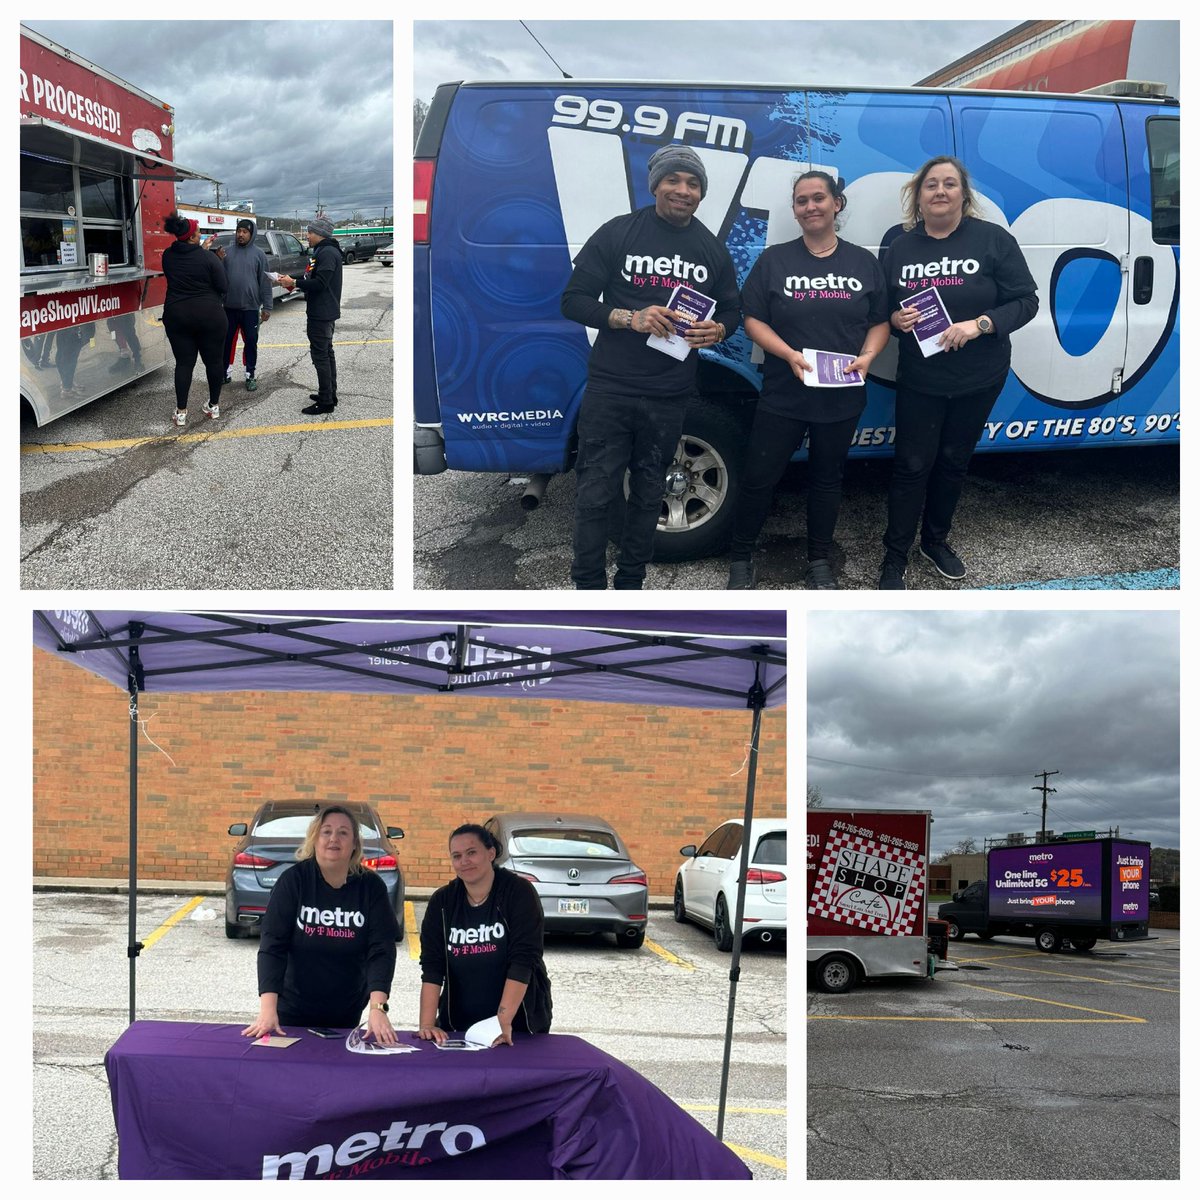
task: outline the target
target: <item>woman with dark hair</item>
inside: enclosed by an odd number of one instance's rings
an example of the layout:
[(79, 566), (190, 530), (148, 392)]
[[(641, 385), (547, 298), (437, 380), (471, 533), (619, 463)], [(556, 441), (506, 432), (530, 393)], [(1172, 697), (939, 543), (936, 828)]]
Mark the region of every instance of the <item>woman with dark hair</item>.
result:
[[(757, 579), (752, 555), (778, 483), (795, 451), (808, 439), (807, 553), (806, 588), (830, 591), (838, 586), (830, 561), (841, 496), (843, 466), (866, 399), (865, 377), (873, 359), (887, 343), (887, 290), (878, 261), (872, 253), (837, 236), (838, 216), (847, 206), (842, 183), (824, 171), (802, 173), (793, 183), (792, 202), (801, 237), (765, 248), (753, 267), (742, 291), (745, 330), (765, 353), (762, 389), (748, 443), (734, 521), (728, 589), (752, 589)], [(863, 379), (845, 386), (815, 387), (811, 373), (817, 364), (807, 360), (803, 350), (833, 352), (852, 360), (841, 364), (843, 373), (860, 372)]]
[(388, 1015), (388, 1001), (395, 965), (395, 943), (399, 930), (383, 879), (362, 865), (362, 842), (360, 826), (350, 810), (334, 804), (316, 814), (296, 855), (298, 863), (281, 875), (271, 892), (263, 922), (258, 961), (260, 1008), (258, 1019), (241, 1032), (250, 1038), (283, 1032), (283, 1026), (315, 1026), (351, 1029), (358, 1025), (362, 1011), (369, 1001), (367, 1028), (381, 1044), (392, 1044), (397, 1040)]
[(449, 837), (450, 859), (456, 878), (432, 895), (421, 926), (420, 1038), (441, 1043), (447, 1039), (446, 1030), (466, 1031), (473, 1023), (496, 1016), (502, 1031), (493, 1044), (512, 1044), (512, 1031), (541, 1033), (549, 1031), (552, 1013), (550, 983), (543, 960), (543, 915), (539, 895), (528, 881), (494, 863), (501, 846), (491, 832), (477, 824), (462, 824)]
[(176, 361), (174, 377), (177, 407), (173, 419), (177, 427), (186, 425), (188, 396), (197, 354), (204, 362), (210, 397), (203, 407), (204, 413), (214, 419), (219, 417), (219, 398), (224, 376), (224, 344), (228, 322), (222, 302), (228, 286), (223, 262), (224, 250), (213, 248), (214, 236), (201, 243), (198, 222), (174, 212), (165, 219), (164, 228), (177, 239), (162, 254), (162, 269), (168, 283), (163, 312), (163, 324)]
[[(926, 162), (901, 191), (906, 231), (893, 241), (884, 255), (884, 269), (890, 292), (891, 324), (899, 336), (895, 450), (879, 588), (902, 591), (909, 553), (920, 522), (920, 551), (946, 579), (961, 580), (967, 571), (947, 540), (972, 453), (1006, 380), (1011, 358), (1010, 335), (1033, 319), (1038, 309), (1036, 286), (1017, 241), (999, 225), (981, 219), (966, 167), (953, 156), (938, 156)], [(921, 313), (901, 302), (935, 288), (951, 324), (923, 347), (914, 335)], [(939, 320), (938, 310), (925, 310), (926, 319)]]

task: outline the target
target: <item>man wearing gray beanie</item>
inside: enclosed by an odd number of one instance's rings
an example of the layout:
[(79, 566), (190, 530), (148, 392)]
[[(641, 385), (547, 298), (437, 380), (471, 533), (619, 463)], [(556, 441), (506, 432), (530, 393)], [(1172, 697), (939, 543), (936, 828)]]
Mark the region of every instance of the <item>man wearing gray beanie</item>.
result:
[(333, 236), (333, 222), (322, 213), (308, 223), (307, 232), (310, 253), (304, 276), (297, 280), (282, 274), (278, 281), (287, 288), (299, 287), (305, 296), (307, 309), (307, 332), (311, 358), (318, 378), (318, 391), (310, 396), (312, 403), (301, 410), (306, 415), (320, 415), (333, 412), (338, 403), (336, 363), (333, 345), (334, 326), (340, 315), (343, 261), (341, 251)]
[[(680, 440), (687, 406), (695, 397), (699, 350), (711, 350), (736, 330), (740, 319), (735, 269), (725, 246), (694, 215), (707, 190), (707, 175), (701, 156), (688, 145), (664, 145), (651, 155), (647, 164), (649, 189), (655, 203), (604, 223), (580, 250), (560, 305), (564, 317), (599, 331), (589, 357), (588, 378), (579, 413), (574, 548), (571, 575), (577, 589), (604, 589), (607, 585), (606, 555), (611, 505), (621, 500), (626, 471), (629, 478), (613, 585), (616, 589), (641, 589), (652, 550), (669, 470)], [(689, 292), (694, 312), (716, 302), (708, 319), (689, 319), (667, 306), (680, 288)], [(674, 335), (682, 359), (647, 342), (650, 337)]]

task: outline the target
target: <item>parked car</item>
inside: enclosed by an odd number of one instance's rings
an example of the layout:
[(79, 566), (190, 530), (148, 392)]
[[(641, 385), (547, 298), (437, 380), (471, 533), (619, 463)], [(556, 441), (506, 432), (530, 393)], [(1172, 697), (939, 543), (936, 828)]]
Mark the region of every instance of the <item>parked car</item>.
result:
[[(698, 847), (689, 844), (679, 850), (686, 860), (677, 870), (674, 891), (673, 915), (677, 922), (693, 921), (712, 930), (717, 948), (725, 953), (733, 949), (733, 928), (744, 827), (743, 819), (727, 820)], [(784, 819), (756, 819), (751, 822), (752, 843), (747, 874), (742, 936), (755, 935), (768, 943), (775, 935), (786, 938), (787, 824)]]
[(495, 814), (484, 825), (502, 845), (496, 861), (532, 883), (542, 902), (545, 925), (547, 932), (586, 934), (609, 932), (615, 935), (618, 946), (634, 950), (644, 944), (648, 905), (648, 882), (644, 871), (631, 861), (629, 851), (617, 832), (603, 819), (588, 815), (533, 812)]
[(393, 267), (393, 258), (394, 244), (390, 243), (375, 253), (375, 261), (379, 262), (388, 267)]
[[(257, 229), (255, 236), (255, 245), (262, 249), (267, 257), (267, 270), (297, 278), (304, 275), (308, 260), (308, 248), (294, 234), (282, 231)], [(278, 284), (274, 284), (272, 289), (274, 300), (279, 301), (296, 298), (304, 295), (298, 287), (290, 293)], [(233, 231), (217, 234), (216, 245), (228, 247), (233, 242), (235, 235)]]
[[(282, 874), (296, 863), (295, 853), (302, 844), (309, 824), (323, 805), (298, 801), (268, 801), (258, 809), (248, 827), (243, 821), (229, 825), (228, 834), (239, 838), (226, 878), (225, 909), (225, 936), (234, 939), (260, 929), (271, 890)], [(360, 828), (363, 846), (363, 864), (383, 878), (398, 921), (401, 938), (404, 933), (405, 884), (394, 841), (404, 838), (403, 828), (384, 826), (375, 807), (360, 803), (347, 803), (343, 806), (355, 816)]]
[(383, 246), (392, 244), (393, 234), (364, 234), (351, 237), (344, 235), (340, 237), (335, 229), (334, 237), (338, 238), (343, 257), (343, 262), (348, 265), (357, 262), (370, 261)]

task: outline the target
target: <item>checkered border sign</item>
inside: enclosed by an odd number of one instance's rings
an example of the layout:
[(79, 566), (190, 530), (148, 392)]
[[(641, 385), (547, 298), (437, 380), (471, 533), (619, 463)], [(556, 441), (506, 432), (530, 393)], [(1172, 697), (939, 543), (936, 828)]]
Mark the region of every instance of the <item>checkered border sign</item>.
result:
[[(919, 921), (920, 911), (925, 895), (926, 860), (922, 855), (857, 835), (836, 831), (830, 834), (823, 859), (819, 867), (808, 914), (826, 919), (836, 923), (852, 925), (873, 933), (896, 936), (914, 935)], [(835, 870), (840, 851), (846, 848), (913, 868), (907, 895), (897, 919), (891, 923), (881, 918), (869, 917), (850, 909), (835, 905), (831, 898)]]

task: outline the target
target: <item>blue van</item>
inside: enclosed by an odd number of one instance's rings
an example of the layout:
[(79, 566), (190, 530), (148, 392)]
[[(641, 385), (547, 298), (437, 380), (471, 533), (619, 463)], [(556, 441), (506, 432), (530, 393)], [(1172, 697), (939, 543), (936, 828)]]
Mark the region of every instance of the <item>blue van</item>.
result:
[[(569, 80), (543, 83), (451, 83), (439, 87), (418, 139), (414, 161), (414, 470), (421, 475), (449, 469), (529, 474), (562, 472), (573, 466), (576, 414), (585, 383), (590, 331), (561, 317), (559, 304), (576, 252), (604, 221), (650, 203), (646, 162), (664, 144), (686, 142), (702, 157), (710, 185), (696, 216), (726, 242), (742, 283), (763, 247), (798, 236), (789, 201), (792, 179), (810, 166), (837, 174), (848, 184), (842, 236), (876, 252), (900, 232), (899, 188), (929, 156), (954, 153), (968, 166), (986, 218), (1006, 226), (1022, 245), (1042, 300), (1037, 318), (1013, 338), (1012, 372), (981, 439), (980, 451), (1175, 442), (1179, 439), (1179, 105), (1172, 99), (1118, 94), (1088, 95), (924, 89), (829, 89)], [(746, 431), (761, 384), (761, 353), (741, 332), (718, 348), (700, 351), (699, 392), (667, 478), (655, 558), (671, 562), (717, 553), (727, 544)], [(895, 339), (869, 377), (869, 399), (851, 454), (890, 455), (894, 432)]]

